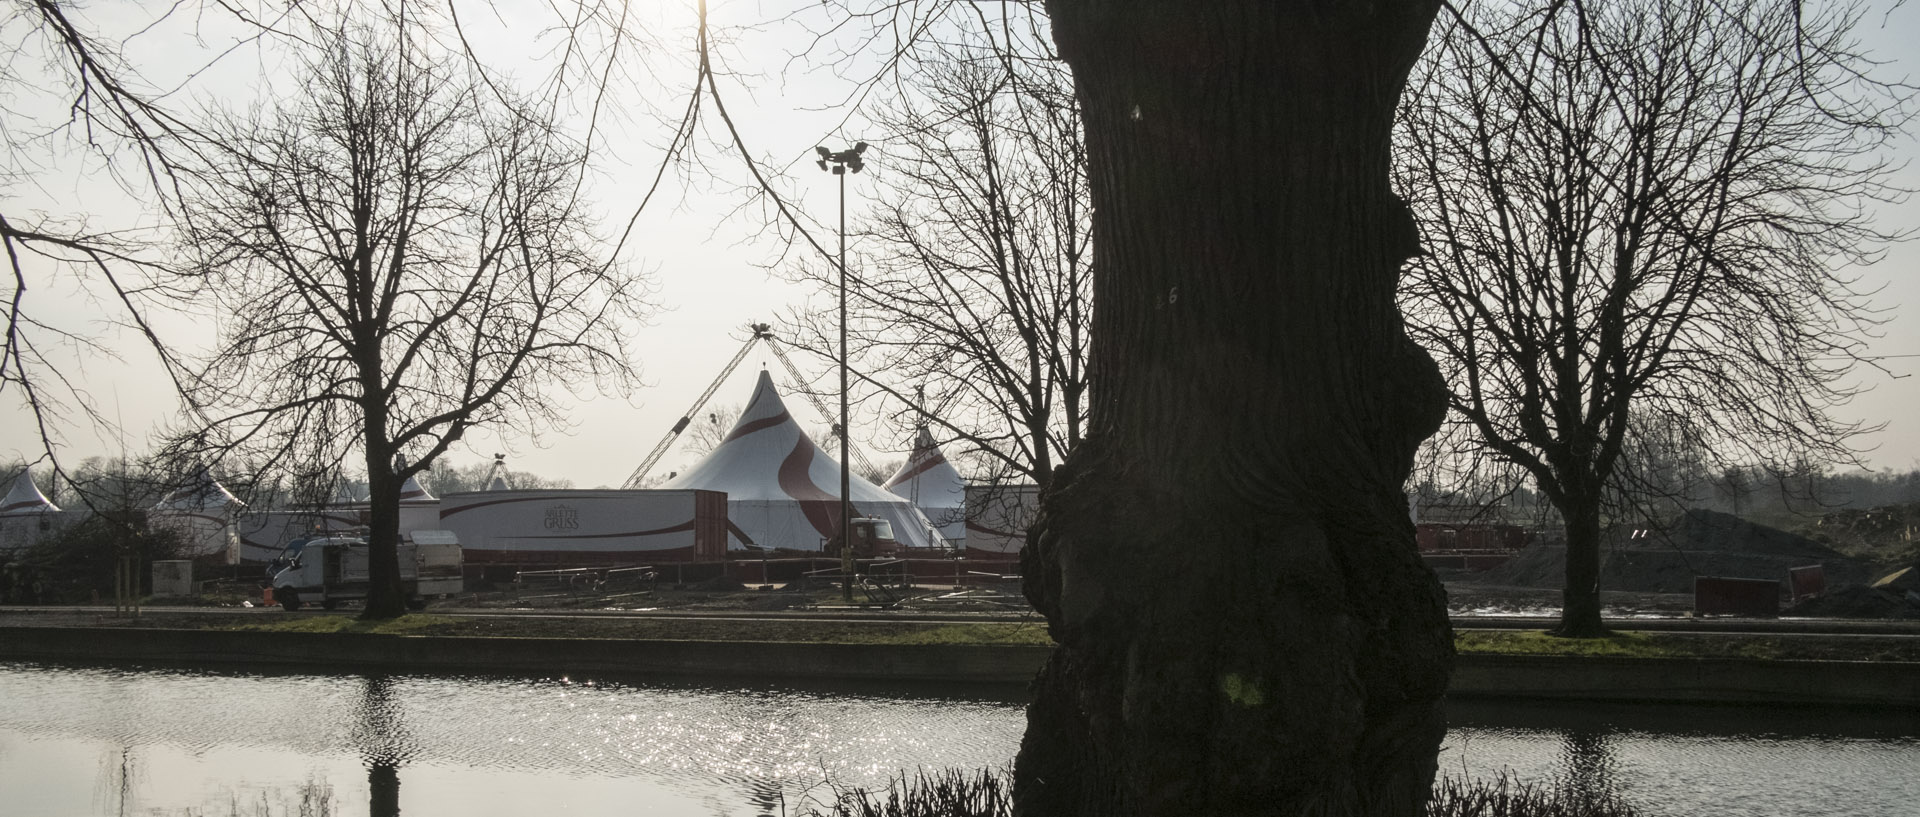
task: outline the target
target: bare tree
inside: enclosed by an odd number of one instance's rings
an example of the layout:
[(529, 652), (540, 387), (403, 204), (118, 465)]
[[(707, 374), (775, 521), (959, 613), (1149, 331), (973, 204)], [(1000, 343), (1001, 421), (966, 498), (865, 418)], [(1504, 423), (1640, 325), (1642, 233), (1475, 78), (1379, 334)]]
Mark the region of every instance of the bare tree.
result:
[(1892, 196), (1879, 150), (1904, 120), (1892, 87), (1872, 79), (1868, 60), (1849, 49), (1856, 8), (1766, 1), (1731, 5), (1710, 0), (1603, 0), (1537, 10), (1484, 4), (1449, 26), (1417, 74), (1403, 111), (1397, 184), (1416, 209), (1427, 253), (1413, 261), (1403, 294), (1418, 339), (1439, 357), (1451, 386), (1452, 433), (1525, 470), (1563, 519), (1568, 557), (1560, 633), (1577, 637), (1603, 634), (1597, 583), (1603, 520), (1628, 509), (1607, 500), (1652, 496), (1668, 481), (1647, 461), (1676, 446), (1725, 462), (1851, 459), (1846, 441), (1861, 429), (1829, 414), (1851, 395), (1845, 376), (1876, 317), (1844, 268), (1869, 261), (1885, 236), (1871, 228), (1866, 204)]
[[(885, 156), (873, 175), (881, 200), (857, 231), (862, 260), (848, 272), (850, 358), (868, 382), (918, 422), (914, 408), (922, 408), (937, 437), (962, 442), (960, 455), (978, 454), (985, 472), (1043, 485), (1084, 433), (1087, 416), (1087, 332), (1091, 319), (1091, 218), (1085, 153), (1071, 78), (1044, 46), (1045, 30), (1029, 17), (1018, 31), (961, 32), (919, 53), (906, 91), (872, 108)], [(808, 347), (832, 350), (837, 325), (831, 312), (806, 315)], [(803, 277), (830, 291), (838, 285), (837, 270), (818, 264), (802, 266)]]
[(0, 137), (6, 149), (0, 155), (0, 243), (7, 264), (0, 296), (5, 301), (4, 346), (0, 346), (0, 397), (23, 410), (55, 472), (65, 476), (59, 454), (60, 440), (76, 424), (108, 429), (113, 423), (97, 410), (80, 378), (71, 375), (63, 358), (75, 353), (98, 359), (116, 359), (122, 350), (108, 347), (93, 333), (62, 324), (42, 297), (57, 283), (81, 282), (107, 305), (105, 311), (149, 340), (164, 367), (171, 363), (147, 320), (151, 309), (169, 304), (177, 292), (155, 282), (167, 269), (149, 230), (136, 228), (131, 219), (110, 219), (44, 193), (77, 165), (88, 166), (90, 184), (117, 185), (133, 200), (150, 203), (164, 213), (177, 198), (176, 151), (193, 130), (163, 105), (164, 97), (122, 54), (120, 42), (95, 30), (72, 3), (59, 0), (8, 3), (0, 14), (0, 41), (5, 41), (6, 67), (0, 70)]
[[(0, 6), (0, 39), (7, 63), (0, 70), (0, 137), (6, 148), (0, 165), (0, 248), (4, 248), (4, 342), (0, 344), (0, 400), (25, 417), (20, 432), (37, 435), (46, 462), (64, 478), (67, 434), (78, 426), (111, 433), (119, 418), (101, 409), (85, 376), (76, 374), (70, 359), (146, 358), (184, 391), (179, 353), (155, 330), (155, 316), (182, 307), (191, 286), (168, 254), (169, 223), (182, 216), (183, 170), (199, 162), (207, 139), (181, 101), (193, 98), (204, 82), (224, 82), (238, 53), (275, 53), (304, 45), (304, 25), (352, 2), (237, 4), (199, 0), (132, 6), (97, 15), (70, 0), (21, 0)], [(542, 26), (558, 45), (539, 63), (545, 74), (537, 90), (545, 114), (584, 120), (585, 144), (605, 151), (594, 139), (612, 86), (624, 87), (648, 43), (627, 4), (590, 0), (550, 8), (554, 26)], [(457, 57), (478, 70), (498, 59), (473, 49), (456, 2), (380, 6), (422, 34), (456, 44)], [(81, 288), (98, 302), (98, 319), (123, 326), (140, 340), (135, 347), (111, 344), (92, 331), (69, 324), (47, 295), (69, 286)], [(141, 64), (127, 56), (135, 50), (166, 55), (164, 60)], [(109, 199), (112, 185), (125, 194), (123, 201), (101, 206)], [(85, 191), (76, 197), (58, 195), (69, 185)], [(77, 498), (90, 505), (92, 495), (83, 488)]]
[(507, 426), (533, 431), (555, 422), (553, 391), (626, 387), (632, 382), (619, 325), (637, 314), (639, 282), (599, 255), (585, 205), (577, 196), (582, 149), (487, 78), (446, 56), (394, 18), (345, 18), (316, 28), (304, 97), (252, 116), (231, 118), (211, 128), (224, 151), (195, 169), (184, 245), (209, 295), (225, 308), (220, 341), (189, 385), (206, 423), (187, 439), (266, 467), (306, 474), (333, 472), (356, 450), (368, 476), (374, 588), (365, 615), (378, 618), (403, 612), (395, 557), (400, 486), (476, 427)]
[(704, 456), (719, 447), (744, 410), (742, 404), (728, 404), (720, 406), (708, 406), (704, 417), (697, 417), (686, 432), (685, 452), (697, 456)]

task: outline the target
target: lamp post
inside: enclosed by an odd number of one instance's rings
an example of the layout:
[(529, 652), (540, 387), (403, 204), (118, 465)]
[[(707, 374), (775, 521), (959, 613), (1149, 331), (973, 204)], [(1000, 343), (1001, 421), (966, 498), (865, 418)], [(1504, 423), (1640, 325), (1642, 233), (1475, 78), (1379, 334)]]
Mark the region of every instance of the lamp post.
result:
[(819, 145), (815, 148), (820, 157), (816, 163), (821, 169), (839, 177), (839, 285), (838, 290), (839, 344), (839, 387), (840, 397), (838, 430), (840, 475), (838, 536), (841, 548), (844, 600), (850, 604), (853, 600), (853, 545), (850, 527), (850, 482), (848, 458), (848, 357), (847, 353), (845, 187), (847, 173), (859, 173), (864, 167), (861, 156), (869, 146), (866, 142), (858, 142), (852, 149), (835, 152)]

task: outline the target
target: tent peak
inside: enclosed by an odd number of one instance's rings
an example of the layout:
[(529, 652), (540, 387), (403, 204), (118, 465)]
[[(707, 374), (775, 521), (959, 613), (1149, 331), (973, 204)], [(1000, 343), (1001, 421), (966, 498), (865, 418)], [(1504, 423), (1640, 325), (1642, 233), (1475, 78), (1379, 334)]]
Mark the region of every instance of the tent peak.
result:
[(0, 514), (55, 512), (61, 510), (39, 491), (32, 478), (30, 470), (23, 468), (5, 498), (0, 501)]

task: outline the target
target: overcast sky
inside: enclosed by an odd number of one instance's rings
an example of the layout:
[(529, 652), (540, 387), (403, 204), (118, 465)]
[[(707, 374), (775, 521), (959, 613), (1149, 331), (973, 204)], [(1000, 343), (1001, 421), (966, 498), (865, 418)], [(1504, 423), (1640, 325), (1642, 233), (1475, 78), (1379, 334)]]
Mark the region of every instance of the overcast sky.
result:
[[(473, 435), (450, 458), (467, 463), (507, 452), (512, 468), (570, 480), (578, 487), (620, 484), (742, 345), (748, 322), (774, 322), (809, 301), (831, 297), (786, 284), (767, 267), (800, 259), (822, 261), (803, 245), (781, 259), (782, 243), (765, 232), (759, 209), (741, 210), (739, 159), (710, 145), (701, 151), (708, 168), (686, 167), (640, 219), (624, 258), (652, 275), (658, 309), (649, 325), (633, 327), (632, 344), (645, 385), (629, 398), (579, 401), (560, 393), (573, 428), (534, 440)], [(805, 211), (830, 228), (818, 237), (831, 248), (835, 177), (816, 171), (808, 157), (816, 143), (838, 148), (861, 138), (876, 142), (865, 173), (851, 178), (849, 212), (857, 215), (869, 180), (887, 172), (886, 144), (863, 132), (837, 132), (846, 86), (819, 72), (806, 73), (786, 55), (807, 41), (796, 24), (774, 19), (783, 3), (714, 2), (709, 15), (731, 38), (720, 54), (739, 75), (723, 79), (722, 93), (756, 156), (787, 173), (779, 182)], [(180, 408), (147, 349), (116, 323), (118, 313), (66, 278), (31, 289), (28, 307), (70, 330), (101, 338), (122, 352), (120, 361), (70, 354), (65, 359), (100, 411), (119, 420), (123, 436), (70, 422), (62, 440), (62, 458), (146, 450), (150, 433)], [(625, 223), (654, 172), (667, 131), (658, 118), (676, 116), (691, 78), (692, 1), (632, 4), (655, 40), (654, 50), (622, 84), (621, 115), (604, 130), (596, 186), (611, 233)], [(1860, 275), (1890, 319), (1871, 347), (1888, 373), (1860, 367), (1860, 383), (1873, 389), (1842, 414), (1848, 419), (1887, 424), (1868, 440), (1872, 465), (1900, 469), (1920, 467), (1920, 376), (1920, 294), (1920, 247), (1908, 242)], [(151, 223), (94, 162), (69, 162), (37, 176), (37, 188), (8, 190), (7, 197), (55, 213), (92, 213), (95, 226)], [(169, 88), (186, 67), (205, 65), (234, 38), (234, 28), (204, 17), (194, 24), (174, 20), (140, 36), (128, 51), (135, 64)], [(284, 57), (242, 47), (168, 99), (182, 104), (198, 99), (243, 105), (286, 76)], [(479, 49), (507, 63), (541, 53), (541, 41), (527, 37), (550, 7), (503, 0), (466, 19)], [(1867, 21), (1860, 33), (1894, 76), (1920, 79), (1920, 10), (1909, 6)], [(33, 425), (17, 402), (0, 406), (0, 461), (41, 456)], [(895, 426), (855, 418), (854, 439), (876, 463), (899, 459), (910, 440)], [(757, 350), (718, 391), (712, 406), (744, 403), (762, 365), (786, 380), (776, 360)], [(133, 26), (158, 12), (139, 3), (107, 0), (89, 5), (83, 15), (101, 27)], [(162, 331), (187, 343), (210, 324), (204, 315), (163, 318)], [(1882, 228), (1911, 229), (1920, 224), (1920, 202), (1882, 211)], [(788, 402), (805, 428), (817, 434), (827, 424), (797, 396)], [(659, 475), (691, 463), (694, 457), (675, 451), (661, 461)], [(1910, 137), (1899, 144), (1902, 158), (1920, 158), (1920, 144)], [(1906, 187), (1920, 187), (1920, 166), (1909, 166), (1900, 177)], [(800, 357), (796, 361), (809, 371), (825, 371), (824, 361)], [(862, 249), (855, 243), (848, 252), (856, 264)]]

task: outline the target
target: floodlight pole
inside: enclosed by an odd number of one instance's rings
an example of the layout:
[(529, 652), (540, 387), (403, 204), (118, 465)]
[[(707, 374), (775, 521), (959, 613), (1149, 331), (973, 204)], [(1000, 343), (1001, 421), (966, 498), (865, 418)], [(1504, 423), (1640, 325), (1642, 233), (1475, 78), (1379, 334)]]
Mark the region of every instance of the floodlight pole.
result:
[(834, 152), (822, 147), (815, 147), (821, 159), (816, 164), (824, 171), (828, 171), (838, 177), (839, 185), (838, 309), (839, 327), (839, 460), (840, 470), (838, 539), (840, 543), (844, 601), (853, 603), (854, 557), (850, 521), (848, 358), (846, 298), (847, 292), (845, 185), (848, 172), (858, 173), (864, 167), (860, 157), (868, 146), (866, 142), (858, 142), (853, 149)]

